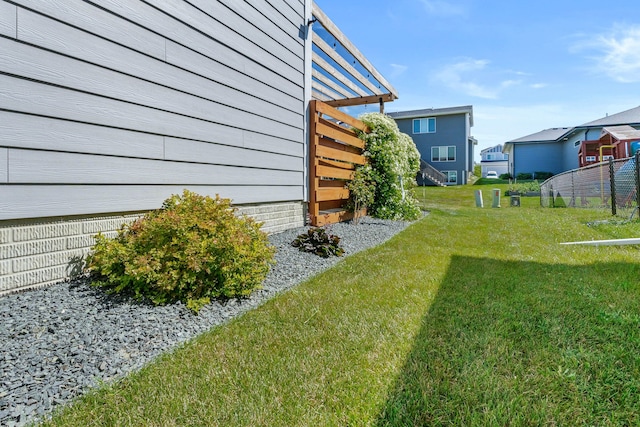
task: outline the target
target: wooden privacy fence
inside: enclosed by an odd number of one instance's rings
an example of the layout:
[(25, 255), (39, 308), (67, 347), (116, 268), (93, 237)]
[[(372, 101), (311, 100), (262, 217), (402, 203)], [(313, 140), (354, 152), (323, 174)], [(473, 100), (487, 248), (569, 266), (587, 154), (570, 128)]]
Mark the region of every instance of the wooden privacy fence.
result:
[[(363, 155), (365, 145), (352, 128), (356, 128), (366, 133), (370, 132), (369, 128), (362, 122), (320, 101), (314, 100), (310, 102), (310, 197), (309, 210), (311, 225), (320, 226), (348, 220), (354, 218), (354, 213), (346, 210), (345, 206), (349, 198), (349, 191), (346, 187), (347, 182), (352, 180), (357, 166), (365, 164), (366, 159)], [(355, 213), (359, 215), (366, 214), (366, 209)]]

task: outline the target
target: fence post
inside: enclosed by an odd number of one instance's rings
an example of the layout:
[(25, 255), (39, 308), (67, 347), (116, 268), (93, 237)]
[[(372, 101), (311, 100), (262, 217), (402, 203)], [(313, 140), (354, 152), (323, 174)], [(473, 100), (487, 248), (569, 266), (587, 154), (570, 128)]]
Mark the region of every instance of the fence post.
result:
[(635, 158), (635, 184), (636, 200), (637, 208), (640, 215), (640, 163), (639, 165), (640, 159), (640, 150), (636, 152), (634, 156)]
[(570, 205), (571, 207), (575, 207), (575, 183), (574, 176), (575, 172), (572, 172), (571, 175), (571, 196)]
[(617, 212), (616, 209), (617, 208), (616, 204), (616, 191), (615, 184), (614, 167), (614, 163), (612, 158), (609, 158), (609, 173), (610, 179), (611, 197), (612, 215), (615, 216)]

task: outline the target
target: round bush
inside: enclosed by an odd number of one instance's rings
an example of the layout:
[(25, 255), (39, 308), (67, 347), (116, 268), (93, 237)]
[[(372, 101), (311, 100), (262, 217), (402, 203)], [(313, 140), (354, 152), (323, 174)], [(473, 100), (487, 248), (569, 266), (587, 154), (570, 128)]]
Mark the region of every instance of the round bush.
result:
[(376, 184), (374, 201), (370, 206), (370, 212), (372, 216), (384, 219), (398, 219), (411, 220), (419, 218), (421, 211), (417, 200), (413, 199), (411, 189), (416, 186), (416, 176), (420, 167), (420, 155), (412, 139), (409, 135), (400, 132), (396, 122), (388, 116), (378, 113), (368, 113), (359, 117), (371, 130), (370, 134), (360, 133), (360, 137), (365, 141), (365, 154), (368, 158), (372, 169), (372, 177)]
[(266, 234), (260, 230), (260, 224), (248, 217), (237, 217), (229, 200), (204, 196), (185, 190), (182, 196), (174, 195), (167, 199), (160, 210), (150, 212), (129, 225), (124, 225), (114, 239), (109, 239), (100, 234), (96, 235), (96, 242), (86, 264), (95, 285), (109, 288), (112, 292), (129, 294), (138, 299), (148, 299), (157, 305), (178, 301), (184, 301), (191, 310), (197, 311), (212, 298), (230, 298), (248, 295), (262, 283), (273, 261), (274, 249), (269, 245)]

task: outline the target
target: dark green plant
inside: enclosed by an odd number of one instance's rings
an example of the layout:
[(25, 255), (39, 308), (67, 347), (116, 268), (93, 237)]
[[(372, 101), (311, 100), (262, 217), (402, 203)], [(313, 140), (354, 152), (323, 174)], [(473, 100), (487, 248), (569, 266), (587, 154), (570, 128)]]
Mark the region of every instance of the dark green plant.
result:
[(521, 173), (523, 172), (516, 174), (516, 179), (519, 180), (528, 180), (533, 179), (532, 173)]
[(509, 173), (504, 173), (499, 176), (499, 179), (506, 180), (513, 179), (513, 176)]
[(313, 253), (322, 257), (327, 258), (333, 255), (336, 256), (341, 256), (344, 254), (344, 250), (340, 245), (340, 238), (337, 236), (332, 234), (328, 234), (324, 228), (318, 227), (312, 227), (308, 231), (297, 236), (292, 243), (292, 246), (299, 248), (300, 251)]
[(534, 177), (535, 179), (540, 181), (544, 181), (552, 177), (554, 174), (550, 172), (545, 172), (538, 171), (534, 172)]
[(350, 198), (348, 204), (348, 208), (354, 213), (353, 222), (356, 226), (359, 222), (361, 210), (370, 207), (374, 201), (376, 184), (373, 178), (371, 166), (367, 164), (358, 168), (355, 172), (353, 179), (346, 184), (350, 192)]
[(260, 224), (248, 217), (237, 217), (228, 199), (205, 197), (186, 190), (182, 196), (174, 195), (167, 199), (160, 210), (150, 212), (131, 224), (123, 226), (113, 240), (98, 233), (96, 243), (86, 263), (86, 267), (93, 277), (93, 285), (106, 287), (111, 292), (128, 294), (137, 299), (147, 299), (157, 305), (183, 300), (191, 310), (196, 312), (212, 298), (229, 298), (247, 296), (262, 283), (273, 261), (274, 249), (269, 245), (266, 234), (260, 230)]

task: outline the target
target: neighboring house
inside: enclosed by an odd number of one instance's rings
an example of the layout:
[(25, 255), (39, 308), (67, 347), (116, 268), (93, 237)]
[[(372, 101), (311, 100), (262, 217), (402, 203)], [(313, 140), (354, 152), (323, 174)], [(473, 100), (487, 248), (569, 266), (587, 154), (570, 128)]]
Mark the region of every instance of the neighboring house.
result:
[[(473, 171), (474, 146), (478, 143), (470, 134), (470, 129), (473, 125), (473, 109), (471, 105), (467, 106), (394, 112), (389, 114), (397, 123), (400, 131), (411, 136), (423, 160), (444, 174), (448, 185), (457, 185), (466, 184), (470, 175)], [(433, 185), (434, 183), (419, 176), (418, 185)]]
[[(0, 0), (0, 201), (0, 293), (59, 281), (80, 265), (98, 231), (112, 236), (123, 223), (132, 221), (146, 211), (159, 208), (168, 196), (181, 193), (185, 188), (201, 194), (231, 199), (240, 211), (256, 218), (268, 233), (304, 225), (308, 199), (308, 105), (312, 98), (347, 106), (392, 101), (398, 94), (311, 0), (244, 0), (145, 2), (130, 0), (112, 0), (108, 2)], [(341, 51), (349, 54), (349, 60), (340, 61)]]
[(508, 171), (514, 178), (519, 173), (550, 172), (556, 174), (564, 171), (564, 143), (563, 138), (572, 128), (563, 127), (548, 129), (507, 142), (504, 146), (503, 150), (504, 154), (508, 156)]
[(585, 141), (590, 142), (601, 138), (605, 128), (627, 125), (635, 129), (640, 129), (640, 106), (619, 113), (611, 115), (574, 127), (552, 128), (510, 141), (505, 142), (503, 152), (509, 155), (509, 172), (515, 176), (520, 173), (550, 172), (556, 174), (578, 168), (580, 164), (579, 158), (581, 149)]
[(498, 176), (508, 173), (508, 154), (503, 154), (503, 146), (499, 144), (495, 146), (483, 149), (480, 153), (481, 155), (481, 176), (485, 177), (488, 171), (495, 171)]
[(579, 167), (589, 166), (588, 165), (602, 162), (610, 158), (616, 159), (627, 158), (633, 155), (640, 147), (640, 131), (628, 125), (603, 127), (600, 136), (597, 140), (589, 140), (583, 141), (579, 150)]

